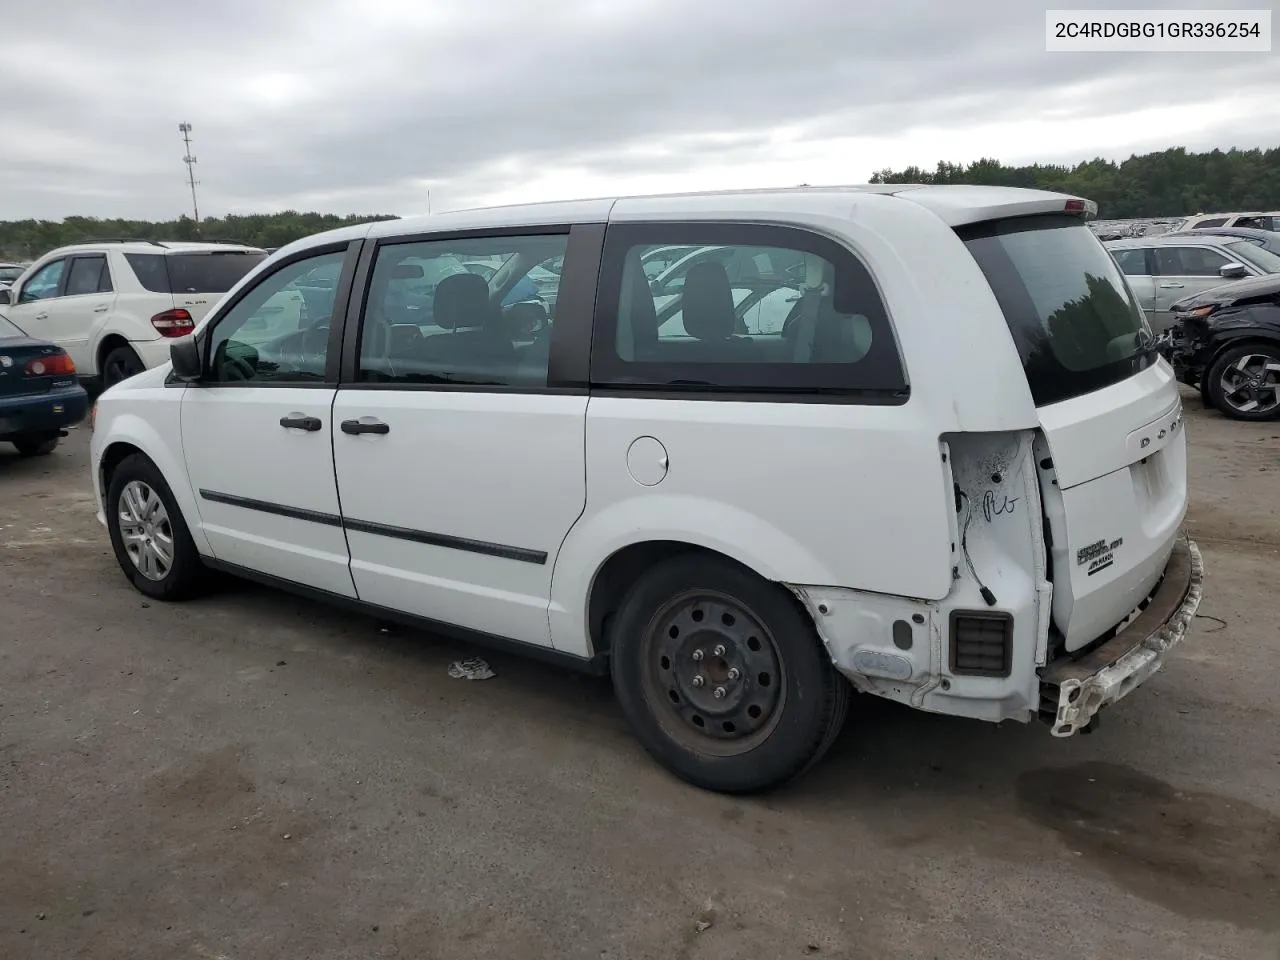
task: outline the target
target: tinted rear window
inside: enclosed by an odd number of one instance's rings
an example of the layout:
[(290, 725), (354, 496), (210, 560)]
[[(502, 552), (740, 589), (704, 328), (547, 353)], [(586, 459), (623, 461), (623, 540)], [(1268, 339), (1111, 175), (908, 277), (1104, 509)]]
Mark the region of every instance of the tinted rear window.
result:
[(1150, 329), (1118, 266), (1087, 226), (1074, 216), (1047, 216), (1009, 219), (963, 228), (958, 232), (985, 275), (1001, 307), (1019, 353), (1036, 405), (1042, 406), (1092, 392), (1123, 380), (1155, 362)]
[(170, 293), (225, 293), (251, 270), (266, 258), (266, 253), (251, 252), (218, 253), (126, 254), (126, 258), (142, 286), (151, 292)]

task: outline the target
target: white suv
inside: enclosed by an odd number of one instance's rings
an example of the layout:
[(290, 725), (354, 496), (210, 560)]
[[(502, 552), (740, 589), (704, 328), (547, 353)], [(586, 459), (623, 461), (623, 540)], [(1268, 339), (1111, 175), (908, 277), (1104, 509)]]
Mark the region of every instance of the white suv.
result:
[(1280, 231), (1280, 211), (1265, 212), (1200, 214), (1186, 218), (1179, 226), (1179, 230), (1184, 231), (1195, 229), (1215, 227), (1231, 227), (1260, 229), (1272, 231)]
[[(741, 792), (778, 784), (816, 762), (840, 730), (851, 689), (938, 713), (995, 721), (1043, 719), (1057, 737), (1075, 734), (1154, 673), (1182, 637), (1199, 602), (1202, 562), (1181, 528), (1187, 504), (1186, 447), (1178, 388), (1119, 269), (1084, 223), (1092, 204), (1053, 193), (1001, 188), (885, 185), (620, 199), (517, 207), (384, 222), (326, 233), (288, 246), (236, 286), (191, 336), (174, 342), (172, 366), (140, 374), (103, 395), (92, 441), (93, 483), (120, 567), (144, 595), (175, 600), (203, 584), (205, 567), (587, 670), (610, 671), (622, 709), (648, 751), (680, 776), (710, 789)], [(314, 292), (304, 326), (267, 338), (247, 329), (272, 298), (323, 270), (337, 281)], [(519, 283), (548, 263), (561, 267), (555, 299), (507, 302)], [(434, 269), (453, 262), (495, 264), (492, 274)], [(690, 248), (647, 272), (654, 250)]]
[(171, 339), (189, 334), (222, 295), (268, 255), (254, 247), (219, 243), (165, 243), (142, 241), (101, 241), (60, 247), (36, 261), (6, 290), (0, 288), (0, 303), (6, 315), (33, 336), (52, 341), (69, 354), (83, 379), (98, 382), (105, 387), (168, 360)]

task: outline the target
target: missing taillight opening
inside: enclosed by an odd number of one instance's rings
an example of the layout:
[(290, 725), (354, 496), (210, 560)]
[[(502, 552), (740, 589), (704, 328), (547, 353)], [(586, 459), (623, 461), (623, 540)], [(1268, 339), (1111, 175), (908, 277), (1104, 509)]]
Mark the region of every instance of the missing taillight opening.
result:
[(152, 317), (150, 322), (161, 335), (167, 337), (180, 337), (191, 333), (194, 329), (195, 323), (188, 311), (180, 308), (165, 311)]
[(74, 363), (64, 351), (31, 359), (25, 366), (25, 374), (29, 376), (36, 376), (40, 377), (49, 376), (73, 375), (77, 372)]

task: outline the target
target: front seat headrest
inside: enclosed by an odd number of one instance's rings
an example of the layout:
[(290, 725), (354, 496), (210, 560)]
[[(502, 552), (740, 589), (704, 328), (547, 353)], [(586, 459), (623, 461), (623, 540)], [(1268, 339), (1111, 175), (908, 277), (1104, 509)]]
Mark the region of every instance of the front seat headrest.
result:
[(683, 287), (682, 309), (685, 332), (699, 340), (720, 340), (732, 337), (735, 329), (735, 308), (731, 286), (724, 266), (718, 262), (711, 261), (697, 264), (689, 269)]
[(481, 276), (468, 272), (448, 276), (439, 283), (435, 290), (433, 306), (433, 318), (436, 325), (451, 330), (462, 328), (488, 326), (496, 309), (490, 300), (488, 285)]

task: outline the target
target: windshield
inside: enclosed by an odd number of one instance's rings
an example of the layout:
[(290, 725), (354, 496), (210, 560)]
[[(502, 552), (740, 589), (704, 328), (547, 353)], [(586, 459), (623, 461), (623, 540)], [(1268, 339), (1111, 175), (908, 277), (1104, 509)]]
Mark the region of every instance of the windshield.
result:
[(1269, 273), (1280, 273), (1280, 257), (1261, 247), (1247, 241), (1228, 243), (1225, 247), (1233, 257), (1252, 264)]
[(1092, 392), (1120, 381), (1155, 362), (1150, 329), (1118, 266), (1089, 228), (1076, 217), (1054, 215), (1011, 219), (962, 228), (958, 232), (983, 272), (1002, 309), (1022, 361), (1035, 404), (1042, 406)]
[(154, 254), (126, 253), (126, 258), (143, 287), (152, 292), (185, 294), (190, 293), (225, 293), (268, 255), (261, 252), (234, 251), (230, 252)]
[(0, 338), (17, 337), (25, 337), (26, 335), (20, 328), (6, 317), (0, 314)]

